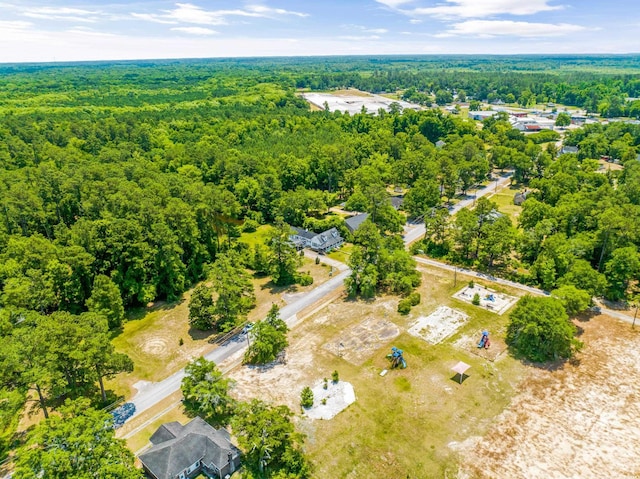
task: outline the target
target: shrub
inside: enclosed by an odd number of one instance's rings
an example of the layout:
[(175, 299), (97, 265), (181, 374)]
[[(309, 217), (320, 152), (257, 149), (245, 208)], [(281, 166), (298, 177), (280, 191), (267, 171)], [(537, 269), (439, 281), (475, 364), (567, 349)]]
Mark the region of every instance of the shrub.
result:
[(326, 390), (328, 387), (328, 379), (326, 378), (324, 378), (323, 386), (323, 390), (324, 389)]
[(333, 374), (332, 372), (332, 382), (334, 383), (338, 383), (339, 381), (339, 374), (337, 370), (334, 370)]
[(315, 259), (315, 263), (316, 265), (320, 264), (320, 259), (319, 255), (318, 256), (317, 255)]
[(475, 293), (472, 300), (472, 304), (478, 306), (480, 305), (480, 295), (477, 293)]
[(179, 338), (179, 346), (181, 346), (185, 343), (184, 342), (183, 338)]
[(255, 232), (258, 228), (260, 226), (258, 222), (252, 219), (245, 219), (244, 223), (242, 226), (242, 231), (248, 233)]
[(301, 407), (305, 408), (309, 408), (313, 406), (314, 400), (314, 396), (313, 392), (310, 387), (307, 386), (302, 390), (301, 394), (301, 398), (300, 403)]
[(397, 311), (401, 314), (405, 315), (409, 313), (411, 309), (412, 305), (408, 297), (399, 301)]
[(321, 405), (326, 405), (327, 399), (325, 398), (323, 398), (321, 402), (323, 404)]
[(421, 297), (419, 293), (415, 292), (408, 296), (408, 298), (411, 305), (411, 306), (415, 306), (419, 304), (421, 300)]
[(472, 280), (470, 281), (469, 282), (468, 287), (471, 289), (473, 289), (475, 285), (473, 280)]
[(301, 286), (309, 286), (309, 285), (313, 284), (313, 279), (311, 275), (305, 273), (301, 273), (297, 275), (296, 276), (296, 283), (300, 285)]

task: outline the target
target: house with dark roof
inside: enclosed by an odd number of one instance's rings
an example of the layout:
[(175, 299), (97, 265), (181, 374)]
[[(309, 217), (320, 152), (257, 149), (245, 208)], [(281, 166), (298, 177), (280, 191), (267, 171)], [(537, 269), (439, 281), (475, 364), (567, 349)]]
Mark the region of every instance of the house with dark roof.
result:
[(296, 227), (292, 227), (295, 233), (289, 236), (289, 239), (294, 246), (295, 246), (298, 251), (308, 246), (313, 238), (316, 236), (316, 233), (309, 231), (305, 229)]
[(531, 191), (525, 190), (524, 191), (516, 193), (513, 201), (515, 205), (520, 206), (522, 205), (527, 198)]
[(404, 196), (391, 196), (390, 201), (392, 206), (395, 210), (399, 210), (402, 206), (404, 201)]
[(229, 433), (224, 429), (215, 429), (198, 416), (184, 426), (177, 422), (163, 424), (150, 438), (153, 447), (138, 456), (147, 476), (153, 479), (189, 479), (200, 473), (205, 473), (209, 477), (222, 479), (227, 478), (240, 466), (240, 450), (231, 443)]
[(357, 214), (351, 217), (346, 219), (345, 222), (347, 228), (349, 232), (354, 233), (369, 216), (369, 213), (360, 213), (362, 214)]
[(299, 228), (294, 227), (295, 234), (291, 235), (289, 239), (299, 250), (307, 247), (318, 253), (326, 253), (341, 246), (344, 242), (344, 240), (336, 228), (332, 228), (322, 233), (318, 234)]
[(578, 153), (578, 148), (577, 146), (573, 146), (563, 145), (561, 150), (561, 154), (574, 154)]

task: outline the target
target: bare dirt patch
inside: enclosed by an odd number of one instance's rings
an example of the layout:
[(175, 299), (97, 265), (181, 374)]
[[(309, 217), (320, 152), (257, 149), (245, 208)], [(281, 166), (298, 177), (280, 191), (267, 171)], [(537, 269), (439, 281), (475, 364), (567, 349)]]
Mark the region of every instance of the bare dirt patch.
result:
[(640, 334), (624, 324), (605, 316), (599, 316), (578, 325), (585, 330), (581, 336), (586, 345), (575, 361), (545, 369), (532, 369), (509, 408), (500, 415), (488, 434), (475, 445), (469, 441), (461, 476), (485, 478), (501, 477), (534, 479), (539, 478), (631, 478), (640, 476), (640, 459), (636, 446), (640, 441), (640, 383), (637, 378), (640, 372)]
[(337, 356), (341, 357), (355, 365), (359, 365), (363, 363), (377, 350), (383, 345), (400, 334), (399, 328), (394, 324), (387, 320), (381, 319), (369, 318), (364, 321), (342, 332), (330, 342), (324, 345), (323, 347)]
[(412, 335), (423, 339), (431, 344), (437, 344), (453, 334), (462, 326), (466, 323), (469, 317), (464, 313), (445, 306), (441, 306), (428, 316), (419, 317), (413, 325), (409, 328), (408, 333)]
[(496, 332), (490, 331), (490, 348), (479, 348), (478, 344), (481, 338), (482, 330), (478, 329), (475, 333), (463, 335), (456, 341), (454, 342), (454, 346), (463, 350), (481, 357), (490, 361), (495, 361), (506, 351), (507, 346), (504, 340), (504, 328)]

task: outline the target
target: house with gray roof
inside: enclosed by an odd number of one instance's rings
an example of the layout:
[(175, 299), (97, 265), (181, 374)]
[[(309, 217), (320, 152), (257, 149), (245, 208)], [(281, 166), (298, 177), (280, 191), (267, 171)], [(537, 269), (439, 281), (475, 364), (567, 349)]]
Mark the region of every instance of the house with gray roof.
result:
[(294, 227), (295, 234), (294, 234), (289, 237), (291, 242), (295, 245), (298, 250), (307, 247), (318, 253), (326, 253), (341, 246), (344, 242), (344, 240), (336, 228), (332, 228), (322, 233), (318, 234), (299, 228)]
[(347, 228), (349, 232), (354, 233), (369, 216), (369, 213), (360, 213), (362, 214), (357, 214), (351, 217), (346, 219), (345, 222)]
[(215, 429), (198, 416), (184, 426), (177, 422), (163, 424), (150, 438), (153, 447), (138, 456), (147, 476), (153, 479), (186, 479), (194, 477), (200, 473), (204, 473), (209, 477), (222, 479), (227, 478), (240, 466), (240, 450), (231, 443), (229, 433), (224, 429)]

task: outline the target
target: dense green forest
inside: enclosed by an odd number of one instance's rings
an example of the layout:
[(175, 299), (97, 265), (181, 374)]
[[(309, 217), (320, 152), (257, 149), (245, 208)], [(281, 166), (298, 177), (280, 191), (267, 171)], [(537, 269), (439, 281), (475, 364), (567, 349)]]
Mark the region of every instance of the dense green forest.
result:
[[(209, 265), (226, 255), (253, 271), (269, 273), (262, 247), (249, 248), (238, 240), (242, 229), (266, 223), (321, 229), (336, 226), (357, 246), (351, 264), (354, 273), (347, 283), (350, 293), (369, 297), (382, 290), (407, 296), (420, 280), (398, 234), (406, 218), (390, 206), (388, 186), (406, 187), (405, 208), (408, 217), (424, 218), (428, 232), (415, 249), (549, 289), (570, 285), (612, 299), (631, 299), (639, 273), (640, 164), (636, 159), (640, 142), (640, 126), (621, 122), (591, 125), (568, 133), (565, 144), (579, 146), (578, 154), (559, 155), (554, 143), (544, 144), (513, 129), (503, 114), (481, 124), (437, 109), (357, 115), (312, 111), (296, 90), (353, 87), (375, 92), (403, 90), (406, 96), (464, 91), (468, 97), (522, 102), (559, 102), (612, 116), (640, 114), (640, 103), (626, 98), (640, 96), (639, 57), (451, 57), (216, 60), (0, 66), (0, 341), (0, 430), (10, 430), (28, 390), (33, 389), (43, 410), (55, 399), (84, 395), (106, 400), (102, 379), (131, 367), (128, 359), (96, 344), (108, 343), (108, 331), (119, 328), (126, 308), (159, 299), (175, 299), (205, 276)], [(513, 169), (515, 182), (532, 190), (516, 225), (488, 199), (450, 219), (446, 204), (491, 177), (492, 170)], [(344, 201), (349, 209), (371, 212), (373, 222), (352, 238), (340, 217), (327, 212), (330, 207)], [(603, 154), (621, 160), (626, 167), (621, 172), (601, 174), (596, 160)], [(76, 343), (85, 345), (81, 355), (68, 348)], [(0, 437), (2, 450), (11, 436)]]

